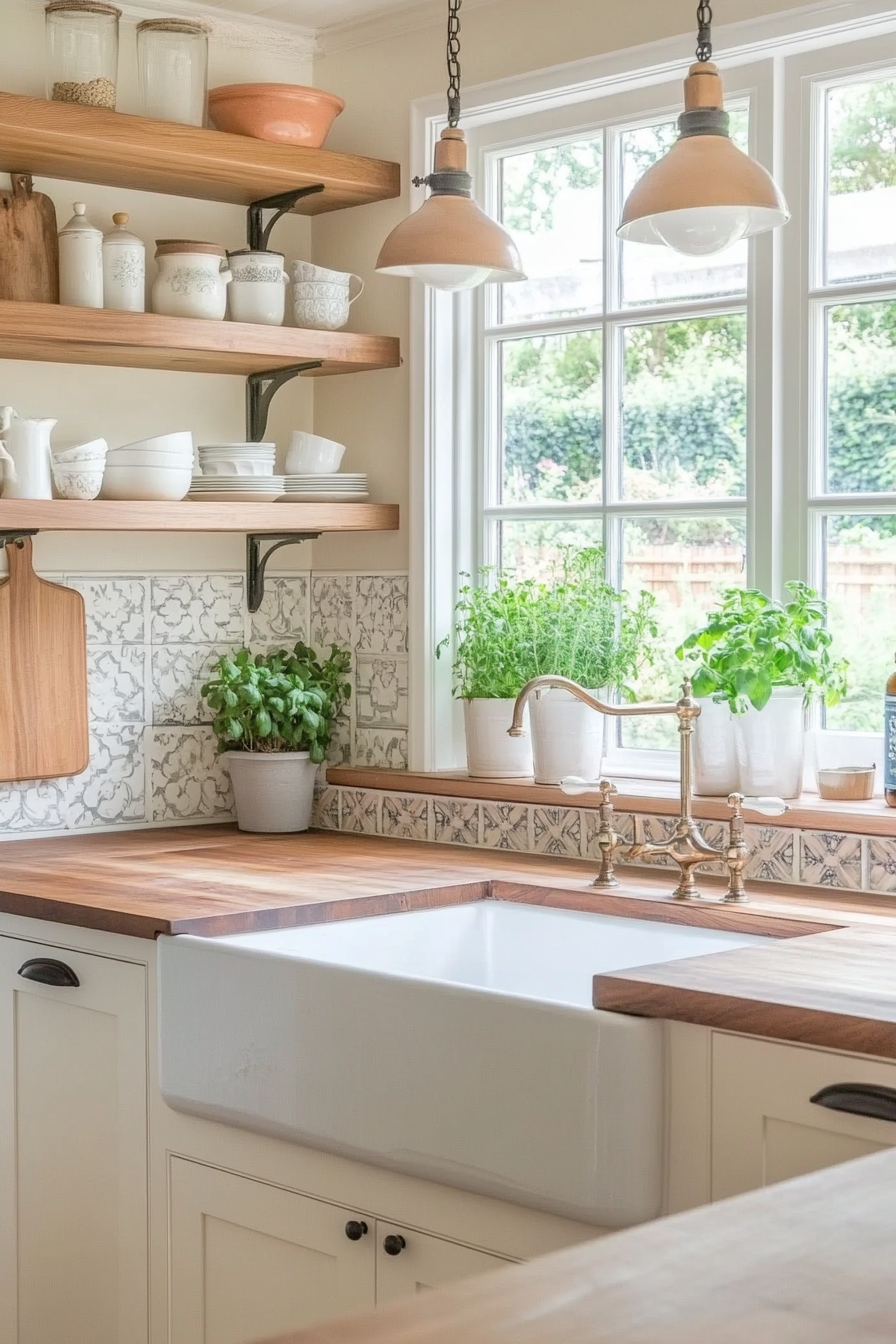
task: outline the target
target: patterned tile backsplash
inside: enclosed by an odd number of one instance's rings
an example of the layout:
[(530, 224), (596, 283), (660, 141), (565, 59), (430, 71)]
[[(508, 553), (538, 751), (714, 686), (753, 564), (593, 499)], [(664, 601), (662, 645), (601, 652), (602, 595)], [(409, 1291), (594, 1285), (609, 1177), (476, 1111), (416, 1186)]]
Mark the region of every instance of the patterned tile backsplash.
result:
[[(330, 756), (333, 762), (403, 769), (408, 763), (407, 575), (349, 573), (269, 574), (260, 612), (250, 616), (246, 608), (243, 575), (230, 573), (194, 575), (53, 575), (84, 596), (87, 622), (91, 758), (88, 770), (78, 777), (19, 784), (0, 784), (0, 839), (117, 826), (127, 827), (231, 819), (234, 807), (226, 768), (218, 757), (200, 689), (216, 659), (248, 642), (253, 649), (264, 650), (305, 640), (325, 654), (333, 642), (352, 651), (354, 687), (351, 703), (337, 730)], [(420, 833), (419, 820), (408, 819), (408, 832)]]

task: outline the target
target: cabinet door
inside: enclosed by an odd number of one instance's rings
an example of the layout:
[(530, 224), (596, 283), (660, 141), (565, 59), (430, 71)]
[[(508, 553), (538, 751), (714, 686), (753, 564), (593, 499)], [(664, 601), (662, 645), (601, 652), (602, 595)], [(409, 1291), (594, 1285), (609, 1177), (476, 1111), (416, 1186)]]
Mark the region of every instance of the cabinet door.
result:
[(712, 1051), (712, 1199), (716, 1200), (834, 1165), (896, 1145), (896, 1123), (834, 1111), (812, 1102), (811, 1098), (828, 1086), (845, 1083), (873, 1085), (896, 1089), (896, 1065), (803, 1047), (714, 1033)]
[(170, 1163), (171, 1344), (246, 1344), (375, 1305), (375, 1260), (374, 1227), (355, 1241), (347, 1235), (347, 1223), (363, 1219), (352, 1211), (249, 1178), (173, 1156)]
[(433, 1236), (377, 1220), (376, 1229), (376, 1298), (378, 1306), (459, 1280), (508, 1266), (513, 1261)]
[[(135, 964), (0, 936), (0, 1341), (4, 1344), (41, 1344), (64, 1339), (66, 1344), (145, 1344), (147, 1337), (147, 1068), (145, 968)], [(33, 958), (50, 958), (69, 966), (79, 984), (57, 987), (21, 977), (19, 970)]]

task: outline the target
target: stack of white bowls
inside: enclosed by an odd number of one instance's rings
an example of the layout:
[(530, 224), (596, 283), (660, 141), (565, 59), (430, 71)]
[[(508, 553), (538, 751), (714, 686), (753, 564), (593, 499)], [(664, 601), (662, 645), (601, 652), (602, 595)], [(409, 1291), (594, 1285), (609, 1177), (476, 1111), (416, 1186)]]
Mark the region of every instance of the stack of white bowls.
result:
[(103, 480), (102, 497), (106, 499), (126, 500), (178, 501), (184, 498), (190, 487), (193, 464), (193, 441), (191, 432), (185, 431), (157, 436), (125, 445), (108, 452)]
[(198, 448), (200, 473), (193, 476), (189, 498), (195, 500), (272, 502), (284, 492), (284, 477), (274, 475), (276, 448), (275, 443), (265, 442), (257, 443), (241, 442), (237, 443), (203, 445)]
[(53, 478), (59, 496), (64, 499), (85, 501), (95, 499), (100, 493), (108, 450), (106, 439), (100, 438), (52, 453), (51, 463)]

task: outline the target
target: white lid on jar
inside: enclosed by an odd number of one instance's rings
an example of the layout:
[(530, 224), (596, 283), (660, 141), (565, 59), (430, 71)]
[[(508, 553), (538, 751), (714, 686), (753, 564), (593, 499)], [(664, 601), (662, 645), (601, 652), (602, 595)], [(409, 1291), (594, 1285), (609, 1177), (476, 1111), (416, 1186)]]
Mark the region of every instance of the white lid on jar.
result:
[(86, 205), (82, 203), (74, 203), (73, 207), (75, 214), (59, 232), (59, 236), (71, 234), (94, 234), (102, 237), (102, 231), (95, 226), (86, 216)]
[(129, 220), (129, 215), (125, 212), (116, 212), (112, 217), (114, 228), (104, 235), (104, 247), (115, 247), (119, 246), (133, 248), (138, 247), (145, 250), (145, 246), (142, 240), (138, 236), (127, 230), (126, 226)]

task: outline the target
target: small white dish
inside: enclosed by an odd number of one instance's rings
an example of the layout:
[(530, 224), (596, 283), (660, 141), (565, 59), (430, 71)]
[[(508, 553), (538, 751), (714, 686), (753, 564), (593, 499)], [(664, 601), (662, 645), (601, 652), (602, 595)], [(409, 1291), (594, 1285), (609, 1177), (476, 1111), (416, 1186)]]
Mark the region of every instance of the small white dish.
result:
[(279, 497), (284, 501), (299, 503), (361, 503), (369, 501), (369, 492), (338, 493), (334, 492), (308, 492), (288, 491)]
[(287, 474), (296, 474), (310, 472), (328, 474), (338, 472), (345, 452), (345, 445), (321, 436), (304, 431), (297, 430), (292, 432), (285, 465)]
[(148, 453), (167, 452), (173, 452), (189, 456), (192, 461), (193, 449), (193, 434), (188, 431), (165, 434), (121, 445), (120, 449), (110, 450), (114, 453), (121, 450), (141, 450)]
[(230, 458), (215, 460), (202, 459), (200, 463), (202, 477), (223, 477), (238, 476), (244, 478), (268, 478), (273, 475), (274, 463), (273, 456), (270, 460)]
[(108, 465), (114, 467), (140, 467), (170, 469), (193, 469), (193, 456), (177, 453), (148, 453), (141, 450), (121, 449), (109, 453), (106, 459)]
[(103, 480), (102, 497), (106, 499), (129, 500), (175, 501), (183, 499), (190, 487), (192, 472), (190, 466), (175, 469), (152, 466), (115, 465), (107, 462)]
[(77, 463), (67, 466), (60, 466), (53, 462), (52, 467), (53, 480), (58, 494), (62, 499), (87, 501), (96, 499), (102, 487), (104, 474), (104, 460), (94, 459), (94, 466), (87, 463)]
[(108, 444), (104, 438), (98, 438), (91, 441), (53, 452), (53, 462), (60, 464), (72, 464), (98, 460), (104, 461), (108, 452)]

